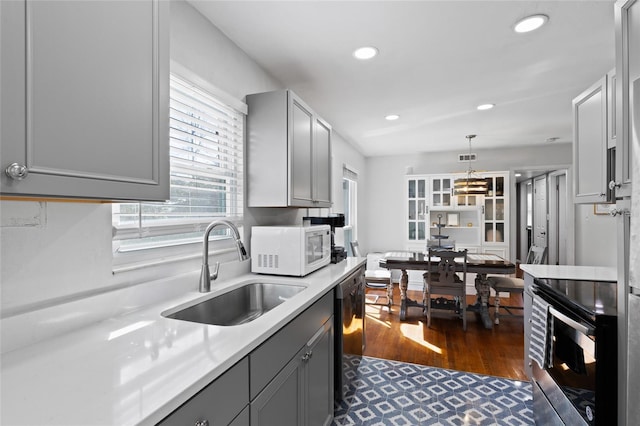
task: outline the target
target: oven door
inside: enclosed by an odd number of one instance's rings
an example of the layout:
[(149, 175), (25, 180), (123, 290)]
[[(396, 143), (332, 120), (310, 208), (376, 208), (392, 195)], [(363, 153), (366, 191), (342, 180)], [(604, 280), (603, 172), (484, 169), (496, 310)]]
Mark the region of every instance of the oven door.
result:
[[(551, 333), (549, 365), (541, 369), (534, 361), (533, 378), (564, 423), (574, 425), (582, 425), (616, 424), (616, 416), (617, 383), (615, 379), (617, 374), (616, 316), (600, 315), (589, 318), (567, 305), (562, 304), (558, 299), (549, 299), (539, 292), (535, 292), (550, 303), (549, 313), (552, 324)], [(546, 423), (541, 420), (540, 424)]]
[[(558, 409), (560, 415), (567, 424), (593, 424), (595, 419), (596, 397), (596, 373), (595, 324), (588, 323), (556, 306), (550, 306), (549, 313), (553, 318), (553, 336), (551, 347), (550, 366), (546, 366), (546, 371), (562, 395), (557, 396), (564, 399)], [(576, 413), (580, 418), (576, 418)]]

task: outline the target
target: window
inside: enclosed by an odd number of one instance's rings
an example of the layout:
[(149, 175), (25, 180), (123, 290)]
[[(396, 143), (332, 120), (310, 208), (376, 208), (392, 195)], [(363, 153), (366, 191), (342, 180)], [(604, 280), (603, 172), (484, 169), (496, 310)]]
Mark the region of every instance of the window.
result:
[(357, 173), (344, 166), (343, 167), (343, 202), (345, 218), (345, 226), (343, 227), (344, 237), (344, 245), (349, 256), (353, 256), (351, 249), (350, 242), (357, 240), (356, 226), (357, 210), (356, 211), (357, 200), (356, 196), (357, 192)]
[(226, 218), (238, 223), (243, 219), (243, 140), (244, 114), (216, 100), (211, 94), (172, 74), (170, 78), (170, 173), (171, 199), (163, 203), (132, 203), (114, 204), (112, 210), (114, 237), (114, 252), (127, 252), (199, 242), (206, 226), (217, 218)]

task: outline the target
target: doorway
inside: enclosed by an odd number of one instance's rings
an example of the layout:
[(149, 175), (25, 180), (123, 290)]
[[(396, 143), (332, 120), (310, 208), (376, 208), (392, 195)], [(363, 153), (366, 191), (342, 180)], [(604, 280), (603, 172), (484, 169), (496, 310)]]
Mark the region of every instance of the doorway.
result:
[(517, 249), (517, 259), (524, 259), (531, 244), (548, 247), (547, 264), (569, 264), (571, 260), (568, 253), (570, 236), (571, 231), (568, 227), (570, 210), (568, 210), (569, 196), (568, 189), (570, 185), (567, 169), (554, 170), (519, 172), (515, 173), (525, 175), (517, 179), (516, 189), (517, 235), (516, 245)]
[(567, 231), (568, 219), (567, 199), (568, 195), (567, 182), (567, 171), (558, 171), (549, 174), (549, 231), (548, 264), (559, 265), (564, 265), (568, 264), (568, 235)]
[(548, 222), (547, 187), (547, 174), (534, 178), (533, 189), (533, 245), (540, 247), (548, 247), (548, 238), (547, 234), (548, 228)]

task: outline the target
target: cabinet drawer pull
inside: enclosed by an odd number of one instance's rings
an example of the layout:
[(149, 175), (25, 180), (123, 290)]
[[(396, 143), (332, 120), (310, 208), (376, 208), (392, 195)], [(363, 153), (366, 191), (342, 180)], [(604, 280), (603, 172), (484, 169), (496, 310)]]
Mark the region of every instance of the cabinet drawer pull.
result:
[(9, 177), (15, 180), (22, 180), (27, 177), (28, 173), (28, 169), (25, 165), (21, 165), (17, 163), (11, 163), (5, 170), (5, 174)]

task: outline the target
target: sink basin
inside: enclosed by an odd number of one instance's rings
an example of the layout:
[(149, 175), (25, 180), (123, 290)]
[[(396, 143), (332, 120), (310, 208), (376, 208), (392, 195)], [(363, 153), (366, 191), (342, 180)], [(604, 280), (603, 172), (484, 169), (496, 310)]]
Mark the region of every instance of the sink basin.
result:
[(215, 325), (228, 326), (243, 324), (254, 320), (305, 289), (304, 286), (295, 285), (257, 282), (259, 283), (249, 283), (243, 286), (170, 314), (161, 314), (168, 318)]

